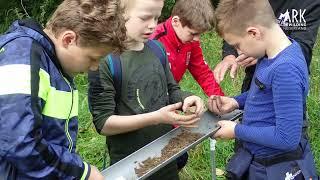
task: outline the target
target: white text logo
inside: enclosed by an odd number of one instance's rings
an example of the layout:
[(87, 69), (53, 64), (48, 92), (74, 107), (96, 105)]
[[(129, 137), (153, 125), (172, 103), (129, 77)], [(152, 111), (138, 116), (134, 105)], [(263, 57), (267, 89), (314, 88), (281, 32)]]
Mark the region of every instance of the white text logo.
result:
[(281, 27), (285, 30), (306, 30), (307, 23), (304, 17), (306, 10), (307, 9), (298, 9), (300, 10), (292, 9), (289, 12), (288, 8), (285, 13), (281, 13), (279, 17), (278, 18), (278, 22)]

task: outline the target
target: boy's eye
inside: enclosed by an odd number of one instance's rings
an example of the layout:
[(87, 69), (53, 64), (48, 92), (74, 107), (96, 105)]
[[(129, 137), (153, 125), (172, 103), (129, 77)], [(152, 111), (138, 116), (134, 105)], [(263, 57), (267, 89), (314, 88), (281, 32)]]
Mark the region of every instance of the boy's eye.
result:
[(150, 19), (152, 17), (148, 16), (143, 16), (138, 18), (142, 19), (141, 20), (145, 21)]
[(196, 36), (202, 34), (198, 32), (193, 32), (189, 31), (189, 34), (193, 36)]

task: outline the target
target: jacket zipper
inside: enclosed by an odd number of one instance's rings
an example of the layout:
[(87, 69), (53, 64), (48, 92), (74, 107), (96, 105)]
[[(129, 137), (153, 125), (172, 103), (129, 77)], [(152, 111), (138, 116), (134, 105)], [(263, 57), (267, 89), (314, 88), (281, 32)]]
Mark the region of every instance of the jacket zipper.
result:
[(74, 96), (73, 88), (71, 86), (69, 81), (64, 77), (63, 77), (67, 83), (71, 91), (72, 97), (71, 106), (68, 117), (66, 120), (65, 127), (65, 131), (67, 138), (69, 142), (69, 146), (68, 148), (69, 152), (71, 152), (73, 147), (73, 142), (69, 132), (69, 125), (70, 117), (73, 107), (74, 99), (73, 95)]

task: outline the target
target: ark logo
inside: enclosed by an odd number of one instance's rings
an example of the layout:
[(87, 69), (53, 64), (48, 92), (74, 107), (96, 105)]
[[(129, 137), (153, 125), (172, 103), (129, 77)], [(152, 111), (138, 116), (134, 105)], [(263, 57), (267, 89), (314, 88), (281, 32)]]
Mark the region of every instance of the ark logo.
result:
[(278, 22), (281, 27), (285, 30), (306, 30), (307, 24), (307, 23), (304, 17), (306, 10), (307, 9), (298, 9), (300, 10), (292, 9), (289, 12), (288, 8), (285, 13), (281, 13), (279, 17), (278, 18)]

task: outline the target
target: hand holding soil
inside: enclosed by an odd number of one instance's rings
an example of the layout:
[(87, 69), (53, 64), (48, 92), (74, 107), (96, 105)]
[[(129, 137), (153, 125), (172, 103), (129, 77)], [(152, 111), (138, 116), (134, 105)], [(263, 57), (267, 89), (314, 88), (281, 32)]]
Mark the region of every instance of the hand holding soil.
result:
[[(184, 113), (186, 115), (192, 115), (196, 114), (196, 106), (191, 106), (193, 107), (188, 107)], [(183, 127), (190, 128), (194, 128), (198, 127), (198, 122), (200, 121), (198, 121), (193, 124), (187, 125), (183, 125)]]
[(193, 107), (188, 107), (185, 112), (185, 115), (191, 115), (196, 113), (196, 106), (191, 106)]
[(201, 98), (197, 96), (190, 96), (186, 98), (185, 98), (183, 102), (183, 106), (182, 109), (185, 113), (187, 109), (188, 108), (194, 106), (196, 107), (195, 114), (197, 114), (198, 117), (202, 115), (204, 111), (204, 104)]
[(157, 123), (177, 125), (180, 126), (190, 127), (194, 127), (194, 124), (198, 122), (200, 119), (196, 114), (188, 115), (177, 114), (176, 111), (181, 108), (182, 104), (183, 103), (178, 103), (170, 105), (164, 107), (157, 111), (156, 112), (158, 116), (159, 121)]

